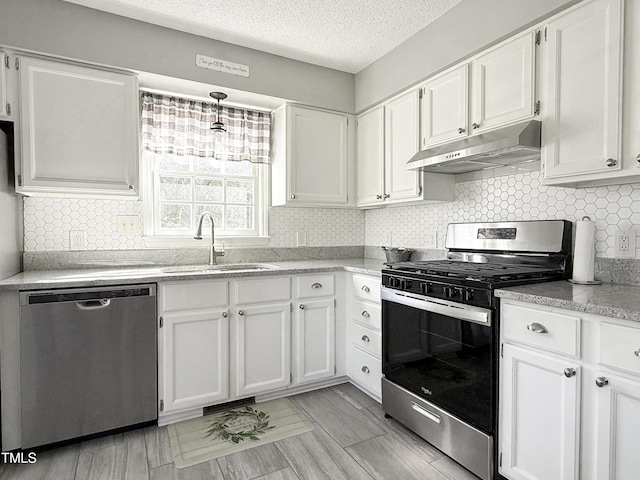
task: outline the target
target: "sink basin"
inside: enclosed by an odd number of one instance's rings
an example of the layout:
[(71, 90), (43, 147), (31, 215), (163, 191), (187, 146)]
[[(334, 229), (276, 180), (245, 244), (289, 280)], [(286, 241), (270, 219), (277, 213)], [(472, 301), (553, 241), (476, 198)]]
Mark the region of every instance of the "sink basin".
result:
[(273, 265), (257, 263), (252, 264), (248, 263), (246, 264), (233, 264), (211, 265), (187, 265), (162, 268), (162, 272), (167, 273), (196, 273), (201, 272), (205, 273), (226, 272), (232, 271), (235, 272), (245, 272), (276, 269), (279, 267)]

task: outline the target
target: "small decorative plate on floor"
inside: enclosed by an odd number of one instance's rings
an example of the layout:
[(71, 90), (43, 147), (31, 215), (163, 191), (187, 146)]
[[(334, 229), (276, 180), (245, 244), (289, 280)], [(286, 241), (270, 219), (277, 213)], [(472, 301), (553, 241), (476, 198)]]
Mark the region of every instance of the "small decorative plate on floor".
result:
[(183, 468), (262, 445), (313, 430), (314, 426), (299, 410), (291, 400), (284, 398), (253, 405), (230, 409), (219, 413), (177, 423), (168, 426), (172, 455), (177, 468)]

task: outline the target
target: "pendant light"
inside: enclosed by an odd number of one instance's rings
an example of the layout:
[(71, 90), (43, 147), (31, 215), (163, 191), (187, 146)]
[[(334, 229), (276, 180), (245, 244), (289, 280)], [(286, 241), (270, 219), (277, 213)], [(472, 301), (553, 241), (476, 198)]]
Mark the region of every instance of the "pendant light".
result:
[(211, 92), (210, 95), (213, 98), (217, 100), (217, 119), (215, 122), (211, 122), (210, 129), (217, 133), (222, 133), (226, 132), (226, 126), (220, 120), (220, 101), (227, 98), (227, 94), (220, 92)]

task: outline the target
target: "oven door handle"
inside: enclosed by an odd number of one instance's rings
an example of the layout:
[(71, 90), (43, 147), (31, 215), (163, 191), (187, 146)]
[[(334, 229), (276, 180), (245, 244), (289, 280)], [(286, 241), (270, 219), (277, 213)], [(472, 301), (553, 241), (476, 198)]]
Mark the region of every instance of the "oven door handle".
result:
[(459, 304), (438, 299), (437, 300), (422, 296), (406, 292), (397, 292), (383, 286), (381, 289), (381, 299), (387, 301), (404, 305), (426, 311), (440, 314), (458, 319), (472, 322), (487, 326), (490, 326), (492, 321), (492, 313), (490, 310), (463, 304)]

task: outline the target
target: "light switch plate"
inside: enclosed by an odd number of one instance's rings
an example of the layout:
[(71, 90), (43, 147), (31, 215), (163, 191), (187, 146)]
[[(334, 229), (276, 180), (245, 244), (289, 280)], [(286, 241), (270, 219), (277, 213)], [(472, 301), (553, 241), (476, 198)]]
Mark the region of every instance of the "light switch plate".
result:
[(300, 247), (301, 246), (307, 246), (307, 236), (306, 232), (296, 232), (296, 246)]
[(137, 234), (139, 226), (138, 223), (138, 216), (134, 215), (129, 216), (127, 215), (117, 215), (118, 234)]

